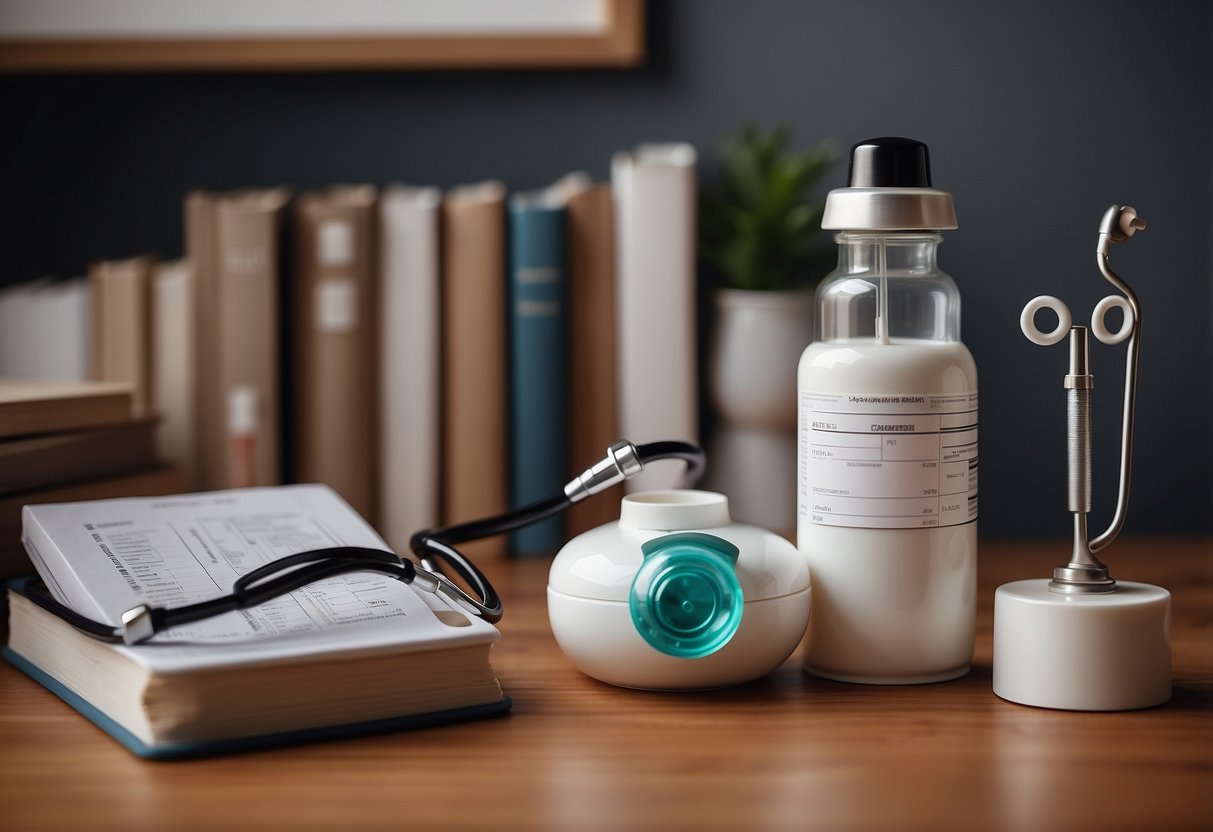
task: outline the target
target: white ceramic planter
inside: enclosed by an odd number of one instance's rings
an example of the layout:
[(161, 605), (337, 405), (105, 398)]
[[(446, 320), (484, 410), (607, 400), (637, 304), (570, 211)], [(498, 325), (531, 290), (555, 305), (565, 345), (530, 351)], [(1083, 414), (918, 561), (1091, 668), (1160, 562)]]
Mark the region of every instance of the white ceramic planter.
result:
[(796, 431), (796, 372), (800, 355), (813, 339), (813, 293), (809, 291), (783, 292), (722, 289), (715, 296), (715, 321), (709, 353), (709, 387), (713, 408), (728, 426), (756, 429)]
[(789, 534), (796, 527), (796, 373), (800, 355), (813, 339), (813, 291), (778, 292), (723, 289), (715, 295), (715, 321), (709, 348), (708, 386), (716, 422), (709, 448), (709, 468), (705, 487), (727, 494), (736, 519)]

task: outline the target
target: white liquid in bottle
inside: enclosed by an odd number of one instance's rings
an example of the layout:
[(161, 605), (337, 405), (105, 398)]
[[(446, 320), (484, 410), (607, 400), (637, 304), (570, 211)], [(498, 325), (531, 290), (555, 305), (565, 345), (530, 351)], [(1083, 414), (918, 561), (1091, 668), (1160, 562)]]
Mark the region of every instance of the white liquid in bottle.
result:
[[(963, 675), (969, 670), (974, 640), (976, 577), (976, 367), (967, 349), (958, 342), (857, 340), (813, 344), (803, 353), (798, 372), (801, 441), (798, 504), (798, 545), (808, 559), (813, 585), (813, 603), (805, 665), (814, 674), (851, 682), (898, 684), (941, 681)], [(947, 412), (938, 417), (947, 428), (937, 434), (871, 430), (908, 424), (932, 404)], [(901, 467), (902, 498), (889, 495), (898, 489), (875, 481), (898, 476)], [(882, 528), (836, 525), (841, 522), (874, 525), (920, 523), (916, 528)], [(812, 409), (815, 405), (856, 412), (830, 417)], [(814, 422), (856, 432), (813, 431)], [(848, 465), (870, 476), (847, 482)], [(938, 442), (938, 468), (929, 468), (933, 440)], [(816, 512), (823, 522), (814, 522), (815, 509), (837, 508), (833, 517)], [(831, 397), (812, 394), (837, 394), (846, 400), (830, 405)], [(815, 493), (815, 489), (849, 492), (845, 495)], [(856, 398), (899, 401), (852, 402)], [(939, 494), (925, 494), (937, 481)], [(875, 490), (879, 496), (867, 498), (862, 491)]]

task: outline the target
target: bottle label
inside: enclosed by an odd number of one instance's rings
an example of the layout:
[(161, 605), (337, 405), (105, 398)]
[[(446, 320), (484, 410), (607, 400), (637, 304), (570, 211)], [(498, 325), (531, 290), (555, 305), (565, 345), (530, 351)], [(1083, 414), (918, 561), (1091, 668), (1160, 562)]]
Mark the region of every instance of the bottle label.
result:
[(801, 392), (799, 403), (799, 469), (798, 510), (801, 519), (820, 525), (892, 529), (958, 525), (976, 520), (978, 487), (977, 393), (945, 395), (897, 394), (846, 394)]

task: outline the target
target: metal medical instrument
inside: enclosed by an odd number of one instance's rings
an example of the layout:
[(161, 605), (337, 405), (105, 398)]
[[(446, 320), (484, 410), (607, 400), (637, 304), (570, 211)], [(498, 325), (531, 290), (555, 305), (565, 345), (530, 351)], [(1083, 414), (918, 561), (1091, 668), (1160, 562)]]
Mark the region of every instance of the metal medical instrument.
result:
[[(1055, 568), (1049, 590), (1069, 594), (1114, 592), (1116, 584), (1096, 555), (1114, 540), (1124, 525), (1129, 494), (1141, 320), (1138, 297), (1110, 266), (1109, 253), (1112, 244), (1125, 241), (1147, 226), (1132, 207), (1113, 205), (1106, 211), (1098, 228), (1097, 265), (1104, 278), (1122, 294), (1105, 296), (1094, 308), (1089, 329), (1103, 343), (1113, 345), (1128, 340), (1127, 348), (1118, 496), (1115, 513), (1109, 527), (1100, 535), (1088, 539), (1087, 516), (1091, 509), (1091, 393), (1094, 383), (1089, 364), (1087, 327), (1075, 325), (1067, 305), (1054, 296), (1042, 295), (1031, 300), (1023, 309), (1019, 323), (1026, 338), (1037, 345), (1052, 345), (1069, 336), (1070, 363), (1063, 383), (1067, 394), (1068, 510), (1074, 514), (1073, 549), (1069, 562)], [(1044, 308), (1054, 311), (1059, 323), (1051, 332), (1042, 332), (1035, 324), (1035, 314)], [(1118, 307), (1124, 318), (1115, 333), (1106, 326), (1106, 315)]]
[[(1026, 579), (1003, 584), (995, 592), (994, 607), (992, 689), (998, 697), (1018, 704), (1066, 710), (1111, 711), (1154, 707), (1171, 699), (1170, 594), (1165, 588), (1128, 580), (1114, 581), (1097, 555), (1115, 539), (1124, 524), (1129, 492), (1141, 320), (1138, 298), (1109, 265), (1110, 246), (1127, 239), (1146, 226), (1132, 207), (1113, 205), (1106, 211), (1099, 226), (1097, 264), (1102, 275), (1121, 293), (1103, 298), (1094, 309), (1089, 329), (1103, 344), (1127, 343), (1118, 498), (1115, 513), (1108, 530), (1089, 538), (1086, 519), (1091, 507), (1091, 394), (1093, 379), (1089, 366), (1087, 327), (1073, 325), (1069, 310), (1057, 297), (1039, 296), (1027, 304), (1020, 317), (1021, 330), (1035, 344), (1053, 345), (1069, 335), (1070, 361), (1064, 384), (1067, 399), (1068, 507), (1073, 516), (1073, 548), (1068, 562), (1054, 568), (1052, 579)], [(1048, 307), (1058, 316), (1058, 327), (1047, 333), (1036, 328), (1035, 313)], [(1113, 308), (1121, 308), (1124, 320), (1114, 333), (1106, 324), (1106, 314)]]

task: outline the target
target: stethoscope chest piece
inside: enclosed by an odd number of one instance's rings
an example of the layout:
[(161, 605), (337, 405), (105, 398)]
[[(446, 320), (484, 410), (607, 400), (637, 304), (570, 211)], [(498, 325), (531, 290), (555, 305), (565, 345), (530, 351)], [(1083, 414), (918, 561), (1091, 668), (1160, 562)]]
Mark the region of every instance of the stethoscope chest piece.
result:
[[(1124, 241), (1146, 226), (1131, 207), (1111, 206), (1100, 225), (1097, 262), (1103, 277), (1124, 295), (1104, 297), (1093, 313), (1090, 330), (1102, 343), (1117, 344), (1128, 339), (1118, 500), (1112, 525), (1099, 536), (1088, 536), (1087, 518), (1091, 508), (1091, 400), (1094, 378), (1089, 367), (1086, 326), (1074, 326), (1069, 309), (1057, 297), (1041, 296), (1026, 304), (1020, 319), (1021, 328), (1030, 342), (1047, 347), (1069, 337), (1069, 370), (1062, 380), (1067, 399), (1068, 509), (1073, 516), (1074, 541), (1069, 560), (1055, 568), (1051, 579), (1022, 580), (1000, 586), (995, 595), (993, 651), (993, 690), (999, 697), (1025, 705), (1070, 710), (1105, 711), (1137, 709), (1160, 705), (1171, 698), (1170, 592), (1154, 585), (1114, 580), (1097, 556), (1116, 538), (1125, 520), (1130, 482), (1135, 395), (1141, 314), (1135, 293), (1113, 272), (1108, 261), (1109, 245)], [(1044, 308), (1056, 313), (1058, 326), (1048, 333), (1038, 330), (1034, 315)], [(1111, 308), (1122, 309), (1123, 324), (1113, 333), (1103, 319)]]

